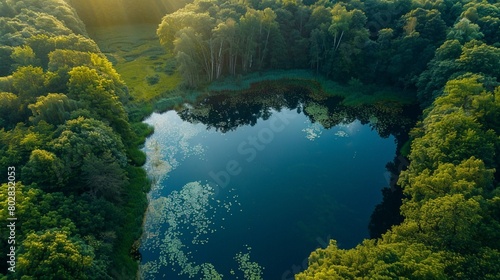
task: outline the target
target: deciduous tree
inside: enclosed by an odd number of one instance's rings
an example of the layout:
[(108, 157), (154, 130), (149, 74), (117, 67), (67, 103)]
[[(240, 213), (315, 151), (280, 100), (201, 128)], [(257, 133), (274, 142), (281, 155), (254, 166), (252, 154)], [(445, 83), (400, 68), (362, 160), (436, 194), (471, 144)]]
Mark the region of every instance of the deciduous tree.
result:
[(91, 267), (94, 256), (92, 248), (76, 238), (70, 238), (66, 232), (55, 230), (49, 230), (39, 233), (30, 233), (22, 243), (19, 253), (19, 258), (16, 272), (18, 276), (29, 277), (41, 279), (57, 278), (60, 279), (87, 279), (86, 271)]
[(27, 66), (19, 67), (13, 75), (13, 85), (15, 92), (19, 97), (22, 103), (27, 105), (28, 104), (35, 100), (35, 98), (39, 96), (44, 94), (44, 87), (45, 77), (43, 69), (39, 67)]
[(27, 184), (35, 183), (43, 189), (48, 191), (59, 190), (69, 181), (62, 161), (54, 154), (45, 150), (36, 149), (31, 152), (29, 160), (22, 169), (22, 176)]
[(65, 94), (50, 93), (47, 95), (38, 97), (35, 103), (28, 106), (31, 111), (33, 116), (29, 119), (35, 124), (42, 120), (46, 121), (48, 123), (55, 125), (63, 124), (67, 120), (70, 118), (70, 113), (78, 108), (77, 102), (68, 98)]

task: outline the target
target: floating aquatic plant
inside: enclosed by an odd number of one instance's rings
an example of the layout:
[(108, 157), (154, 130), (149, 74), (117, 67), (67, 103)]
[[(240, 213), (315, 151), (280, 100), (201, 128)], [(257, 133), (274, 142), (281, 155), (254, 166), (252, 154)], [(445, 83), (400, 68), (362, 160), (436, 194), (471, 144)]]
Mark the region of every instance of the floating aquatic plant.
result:
[[(233, 205), (240, 205), (236, 199), (238, 195), (233, 195), (230, 202), (214, 198), (214, 189), (207, 184), (202, 184), (198, 182), (190, 182), (179, 191), (174, 191), (167, 196), (151, 200), (146, 219), (145, 232), (142, 246), (144, 251), (159, 251), (159, 259), (144, 263), (142, 267), (142, 277), (146, 279), (154, 279), (163, 267), (168, 267), (182, 276), (199, 279), (222, 279), (223, 275), (217, 271), (214, 265), (210, 263), (197, 264), (192, 255), (194, 246), (202, 246), (209, 242), (209, 236), (222, 227), (215, 223), (216, 213), (220, 210), (231, 211)], [(238, 252), (234, 258), (237, 262), (240, 270), (243, 274), (245, 279), (262, 279), (262, 268), (258, 263), (250, 261), (250, 247), (247, 247), (247, 253)]]
[(310, 140), (311, 141), (313, 141), (321, 136), (322, 132), (321, 125), (320, 125), (316, 123), (312, 123), (314, 124), (310, 124), (307, 128), (302, 129), (302, 131), (306, 133), (306, 138)]

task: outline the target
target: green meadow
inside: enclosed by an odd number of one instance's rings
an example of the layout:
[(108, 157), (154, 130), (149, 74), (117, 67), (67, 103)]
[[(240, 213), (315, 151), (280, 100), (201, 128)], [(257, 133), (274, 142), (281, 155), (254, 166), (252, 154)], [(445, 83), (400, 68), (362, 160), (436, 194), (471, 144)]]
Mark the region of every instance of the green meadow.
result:
[(141, 25), (122, 25), (101, 27), (97, 29), (90, 29), (89, 32), (93, 38), (98, 44), (101, 50), (113, 64), (116, 69), (128, 86), (131, 97), (136, 101), (141, 102), (149, 102), (160, 97), (169, 97), (169, 95), (181, 83), (181, 78), (175, 70), (176, 64), (172, 54), (167, 52), (165, 48), (161, 46), (155, 33), (156, 27), (150, 24), (145, 24)]

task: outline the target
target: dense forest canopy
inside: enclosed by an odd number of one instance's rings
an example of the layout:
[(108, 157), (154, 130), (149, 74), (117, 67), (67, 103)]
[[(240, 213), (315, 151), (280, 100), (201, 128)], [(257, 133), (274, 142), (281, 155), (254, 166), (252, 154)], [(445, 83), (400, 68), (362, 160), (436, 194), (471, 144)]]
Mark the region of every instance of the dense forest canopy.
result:
[[(463, 63), (477, 53), (471, 50), (483, 43), (490, 45), (481, 47), (485, 59), (492, 59), (498, 51), (498, 32), (500, 24), (497, 4), (491, 4), (485, 1), (414, 1), (407, 0), (385, 1), (375, 0), (359, 1), (207, 1), (198, 1), (164, 17), (158, 29), (159, 40), (177, 55), (180, 71), (188, 86), (197, 86), (226, 75), (235, 75), (270, 69), (304, 68), (313, 70), (337, 81), (346, 82), (354, 78), (366, 83), (380, 83), (421, 89), (421, 100), (428, 100), (436, 90), (442, 89), (447, 77), (440, 81), (426, 81), (440, 78), (426, 67), (431, 60), (436, 64), (445, 57), (435, 57), (435, 50), (457, 39), (460, 47), (455, 57), (446, 57), (447, 60), (455, 59), (455, 63), (448, 63), (448, 67), (455, 66), (452, 70), (477, 71), (463, 66), (473, 67), (473, 64)], [(495, 76), (498, 68), (490, 67), (486, 75)], [(452, 69), (439, 69), (450, 73)]]
[[(140, 168), (146, 158), (137, 148), (145, 135), (138, 136), (137, 129), (145, 129), (142, 125), (129, 123), (126, 106), (130, 105), (128, 90), (124, 82), (93, 40), (88, 37), (85, 26), (71, 6), (62, 0), (40, 1), (16, 1), (2, 0), (0, 4), (0, 130), (0, 170), (15, 169), (15, 217), (18, 219), (15, 230), (15, 243), (0, 242), (0, 250), (5, 252), (14, 245), (17, 260), (14, 268), (6, 262), (10, 258), (4, 253), (1, 258), (1, 273), (13, 279), (78, 279), (133, 279), (138, 266), (130, 253), (134, 241), (140, 237), (142, 217), (146, 204), (145, 192), (148, 187), (145, 171)], [(14, 194), (7, 191), (7, 183), (2, 179), (1, 205), (0, 216), (3, 222), (10, 216), (8, 197)], [(1, 239), (7, 240), (10, 230), (4, 226), (0, 231)]]
[[(138, 265), (132, 258), (134, 240), (138, 239), (146, 202), (145, 195), (148, 185), (142, 165), (146, 158), (137, 148), (149, 131), (144, 125), (129, 122), (129, 113), (135, 105), (123, 80), (87, 33), (85, 24), (142, 23), (161, 18), (161, 13), (171, 12), (163, 17), (157, 31), (160, 42), (175, 55), (185, 87), (199, 88), (221, 78), (274, 69), (307, 69), (340, 83), (379, 84), (416, 90), (424, 116), (411, 133), (410, 166), (402, 172), (398, 182), (405, 196), (400, 210), (404, 220), (379, 238), (368, 240), (351, 250), (339, 249), (333, 240), (326, 249), (319, 249), (311, 254), (307, 270), (297, 275), (296, 279), (412, 278), (439, 279), (500, 279), (500, 195), (498, 185), (500, 156), (500, 3), (494, 0), (355, 0), (351, 1), (305, 0), (230, 0), (158, 1), (0, 0), (0, 170), (14, 166), (20, 180), (16, 184), (16, 215), (21, 222), (16, 229), (17, 267), (14, 277), (73, 279), (126, 279), (134, 276)], [(3, 190), (0, 194), (0, 218), (8, 218), (8, 194)], [(7, 273), (7, 255), (0, 257), (2, 273)], [(1, 226), (0, 237), (7, 241), (9, 229)], [(0, 251), (7, 252), (7, 243), (0, 242)], [(186, 2), (193, 2), (178, 10)]]

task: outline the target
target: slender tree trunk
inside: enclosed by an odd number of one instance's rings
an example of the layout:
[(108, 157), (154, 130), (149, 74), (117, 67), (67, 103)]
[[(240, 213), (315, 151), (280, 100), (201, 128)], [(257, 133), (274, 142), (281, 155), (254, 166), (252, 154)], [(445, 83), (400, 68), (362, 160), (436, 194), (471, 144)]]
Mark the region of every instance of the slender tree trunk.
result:
[(339, 47), (344, 34), (344, 32), (343, 30), (340, 36), (339, 40), (335, 48), (335, 50), (336, 52)]
[[(200, 45), (201, 53), (206, 75), (207, 75), (208, 81), (211, 81), (211, 71), (209, 55), (206, 53), (207, 51), (203, 45), (203, 41)], [(210, 45), (208, 48), (210, 49)], [(208, 51), (210, 51), (209, 49)]]
[(221, 76), (223, 60), (223, 48), (224, 40), (222, 39), (220, 39), (220, 42), (218, 55), (217, 59), (216, 74), (215, 78), (217, 79)]
[(264, 45), (264, 49), (263, 50), (261, 60), (260, 58), (259, 70), (261, 69), (267, 52), (267, 47), (270, 35), (271, 27), (272, 26), (269, 26), (266, 38)]
[(210, 75), (210, 81), (212, 81), (214, 77), (215, 68), (216, 60), (215, 54), (214, 43), (213, 39), (210, 39), (210, 54), (211, 58), (210, 67), (211, 72)]
[(316, 74), (320, 73), (319, 72), (319, 66), (320, 62), (319, 57), (319, 48), (316, 56)]
[(229, 51), (229, 71), (230, 75), (234, 75), (234, 62), (233, 58), (234, 54), (233, 55), (234, 49), (233, 51), (233, 46), (230, 42)]
[(231, 56), (232, 63), (231, 75), (236, 75), (237, 62), (238, 58), (238, 48), (240, 48), (241, 47), (239, 38), (235, 36), (235, 40), (233, 45), (232, 48), (232, 58)]

